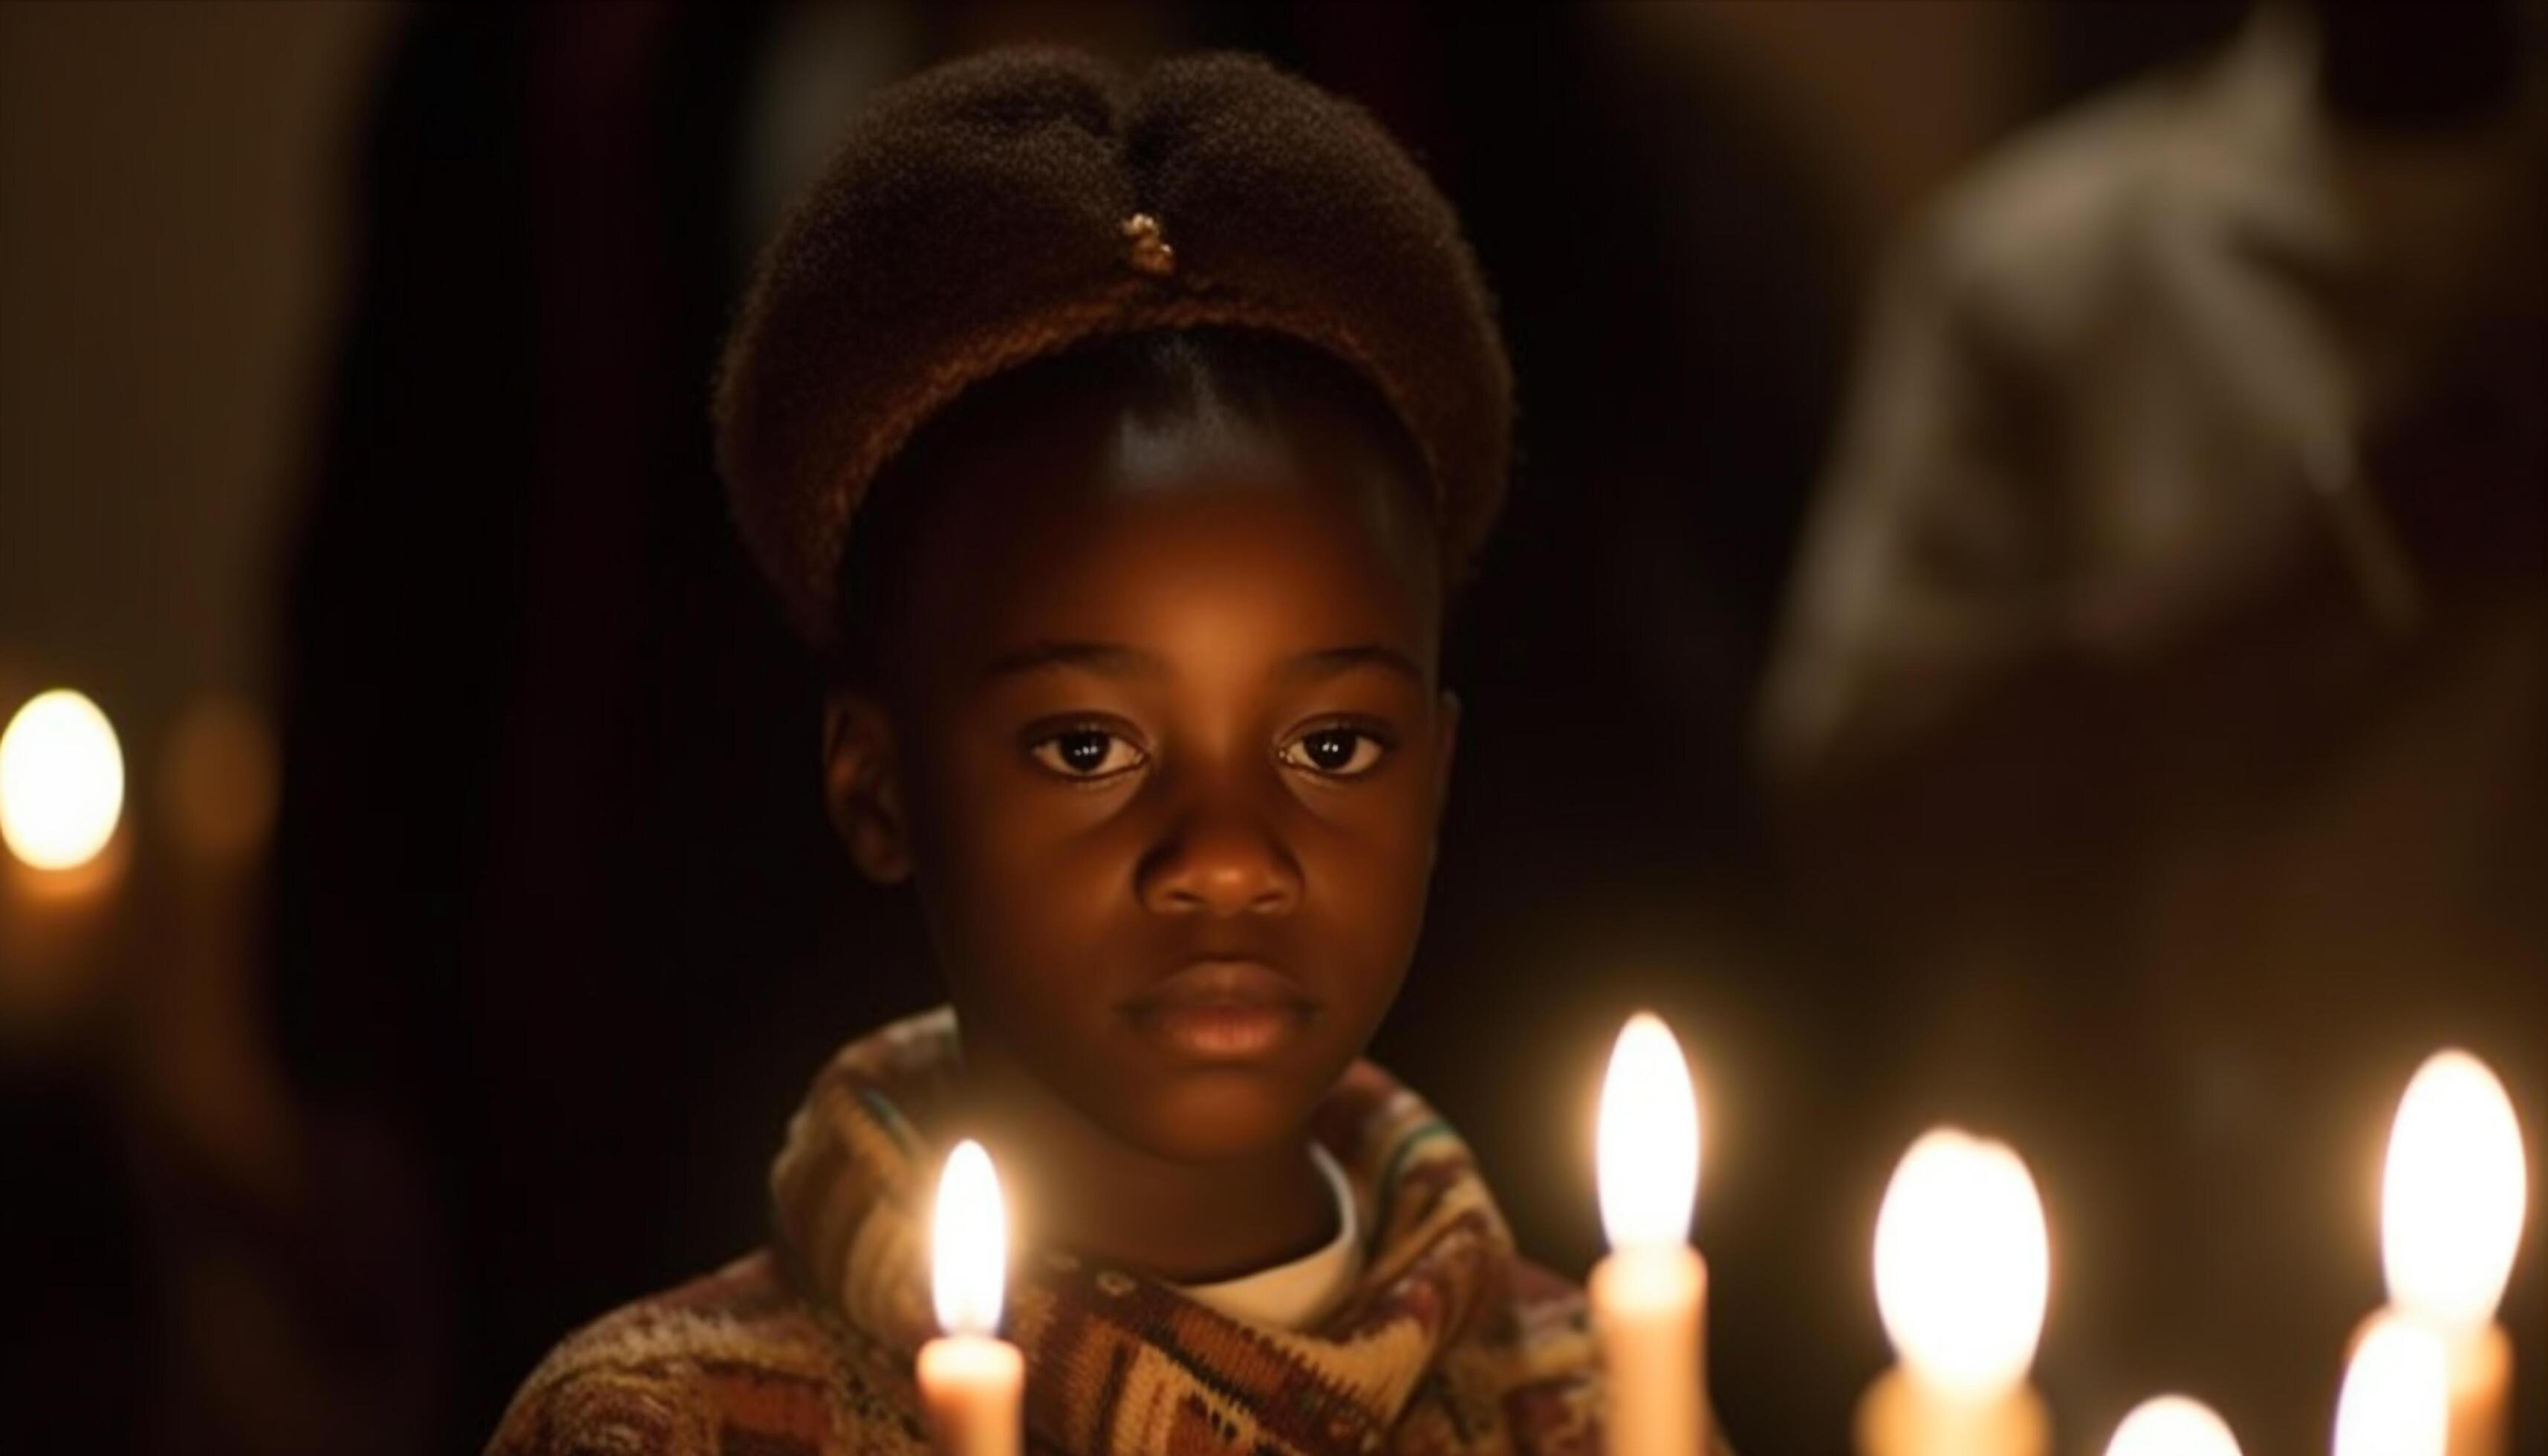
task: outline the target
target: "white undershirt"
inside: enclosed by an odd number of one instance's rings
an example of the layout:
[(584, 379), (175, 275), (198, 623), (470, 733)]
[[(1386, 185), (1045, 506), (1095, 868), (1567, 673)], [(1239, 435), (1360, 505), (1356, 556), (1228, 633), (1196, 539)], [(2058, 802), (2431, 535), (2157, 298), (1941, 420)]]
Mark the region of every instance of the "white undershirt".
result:
[(1355, 1200), (1343, 1170), (1323, 1148), (1313, 1141), (1309, 1154), (1330, 1189), (1338, 1208), (1338, 1232), (1326, 1245), (1298, 1259), (1229, 1280), (1178, 1287), (1182, 1293), (1226, 1316), (1243, 1321), (1288, 1329), (1304, 1329), (1333, 1308), (1361, 1277), (1363, 1258)]

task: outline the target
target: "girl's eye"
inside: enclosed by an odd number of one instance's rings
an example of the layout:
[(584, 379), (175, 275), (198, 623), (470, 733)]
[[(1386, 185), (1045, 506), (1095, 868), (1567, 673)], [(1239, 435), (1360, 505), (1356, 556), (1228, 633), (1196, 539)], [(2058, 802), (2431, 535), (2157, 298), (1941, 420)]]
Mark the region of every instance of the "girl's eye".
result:
[(1348, 727), (1326, 727), (1308, 732), (1283, 747), (1279, 756), (1286, 765), (1336, 777), (1351, 777), (1371, 772), (1389, 752), (1389, 746), (1372, 733)]
[(1127, 739), (1103, 729), (1081, 728), (1063, 731), (1041, 740), (1031, 746), (1031, 754), (1040, 765), (1063, 776), (1084, 779), (1104, 778), (1139, 766), (1143, 761), (1142, 755)]

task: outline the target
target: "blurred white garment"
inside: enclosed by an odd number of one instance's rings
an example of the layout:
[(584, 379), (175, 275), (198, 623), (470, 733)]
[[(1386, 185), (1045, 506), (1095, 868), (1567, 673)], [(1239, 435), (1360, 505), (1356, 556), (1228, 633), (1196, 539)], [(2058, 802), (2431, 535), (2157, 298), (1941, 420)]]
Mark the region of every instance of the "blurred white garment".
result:
[(2502, 321), (2539, 318), (2540, 99), (2535, 85), (2486, 126), (2417, 134), (2379, 133), (2332, 120), (2317, 102), (2315, 35), (2299, 12), (2267, 5), (2230, 48), (2192, 68), (2150, 79), (2021, 137), (1955, 189), (1890, 262), (1871, 319), (1851, 410), (1812, 516), (1763, 703), (1760, 748), (1773, 774), (1791, 781), (1875, 759), (1934, 729), (2003, 672), (2042, 653), (2124, 656), (2159, 651), (2287, 553), (2320, 532), (2347, 564), (2367, 620), (2387, 632), (2412, 631), (2422, 605), (2415, 571), (2358, 477), (2357, 442), (2450, 367), (2454, 352)]

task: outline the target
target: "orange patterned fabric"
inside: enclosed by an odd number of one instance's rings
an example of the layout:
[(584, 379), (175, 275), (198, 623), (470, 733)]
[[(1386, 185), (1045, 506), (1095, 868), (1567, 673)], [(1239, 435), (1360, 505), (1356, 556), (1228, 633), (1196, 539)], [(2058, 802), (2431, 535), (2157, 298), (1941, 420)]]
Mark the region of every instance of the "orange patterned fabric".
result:
[[(1157, 1282), (1051, 1249), (1021, 1251), (1014, 1263), (1005, 1332), (1027, 1355), (1027, 1432), (1033, 1449), (1083, 1452), (1305, 1453), (1595, 1452), (1598, 1399), (1581, 1295), (1521, 1259), (1464, 1144), (1421, 1101), (1368, 1063), (1356, 1065), (1320, 1111), (1314, 1132), (1350, 1176), (1372, 1243), (1357, 1290), (1318, 1326), (1297, 1332), (1234, 1321)], [(911, 1370), (916, 1349), (932, 1332), (926, 1279), (926, 1215), (938, 1152), (924, 1132), (955, 1068), (955, 1023), (944, 1010), (897, 1024), (846, 1047), (818, 1078), (774, 1168), (774, 1245), (695, 1282), (616, 1312), (565, 1340), (523, 1386), (489, 1449), (503, 1456), (572, 1452), (769, 1453), (925, 1452)]]

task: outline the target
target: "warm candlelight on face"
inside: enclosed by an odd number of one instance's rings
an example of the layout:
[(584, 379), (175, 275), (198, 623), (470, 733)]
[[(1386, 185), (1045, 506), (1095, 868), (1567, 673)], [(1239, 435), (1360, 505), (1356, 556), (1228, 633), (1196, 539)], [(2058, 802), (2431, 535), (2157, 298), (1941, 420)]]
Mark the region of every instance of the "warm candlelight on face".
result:
[(1878, 1312), (1901, 1365), (1870, 1390), (1860, 1418), (1861, 1447), (1870, 1456), (2037, 1456), (2048, 1441), (2048, 1421), (2026, 1380), (2044, 1320), (2048, 1289), (2048, 1241), (2040, 1196), (2023, 1160), (2007, 1145), (1941, 1128), (1917, 1139), (1897, 1167), (1880, 1212), (1873, 1245)]
[(918, 1382), (936, 1449), (944, 1456), (1012, 1456), (1021, 1449), (1021, 1412), (1024, 1365), (1018, 1348), (996, 1337), (1004, 1294), (1007, 1247), (1006, 1213), (994, 1169), (982, 1145), (967, 1138), (952, 1151), (942, 1172), (932, 1235), (933, 1301), (945, 1336), (923, 1346), (918, 1359)]
[(2448, 1381), (2449, 1456), (2498, 1456), (2507, 1448), (2512, 1364), (2509, 1337), (2494, 1320), (2517, 1251), (2526, 1206), (2526, 1169), (2518, 1123), (2502, 1085), (2486, 1064), (2463, 1050), (2444, 1050), (2428, 1058), (2412, 1079), (2393, 1126), (2383, 1182), (2382, 1258), (2394, 1314), (2436, 1334)]
[(2441, 1339), (2429, 1329), (2389, 1316), (2376, 1317), (2356, 1346), (2339, 1395), (2333, 1448), (2334, 1456), (2444, 1456), (2448, 1423), (2448, 1379)]
[(1698, 1177), (1699, 1130), (1695, 1096), (1680, 1046), (1660, 1019), (1643, 1012), (1629, 1019), (1616, 1042), (1604, 1083), (1596, 1130), (1596, 1179), (1601, 1220), (1613, 1252), (1594, 1268), (1589, 1289), (1608, 1399), (1604, 1441), (1614, 1456), (1685, 1456), (1705, 1449), (1707, 1436), (1703, 1334), (1706, 1278), (1704, 1264), (1687, 1242)]
[(2204, 1404), (2184, 1396), (2162, 1396), (2141, 1403), (2119, 1424), (2106, 1450), (2106, 1456), (2241, 1456), (2240, 1448), (2226, 1421)]
[(99, 856), (113, 836), (124, 803), (125, 777), (121, 748), (108, 718), (90, 699), (71, 689), (53, 689), (29, 700), (0, 732), (0, 840), (24, 864), (45, 871), (73, 870)]

